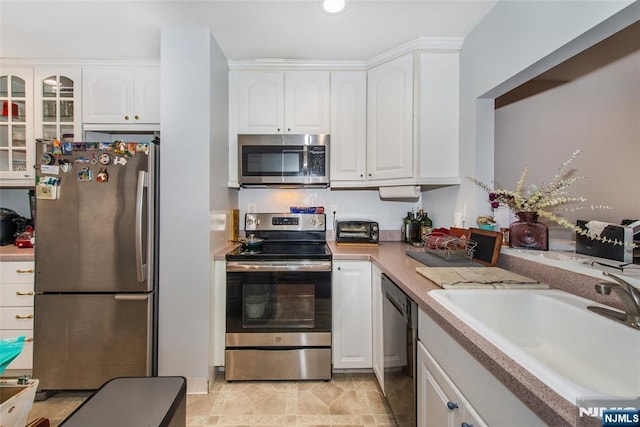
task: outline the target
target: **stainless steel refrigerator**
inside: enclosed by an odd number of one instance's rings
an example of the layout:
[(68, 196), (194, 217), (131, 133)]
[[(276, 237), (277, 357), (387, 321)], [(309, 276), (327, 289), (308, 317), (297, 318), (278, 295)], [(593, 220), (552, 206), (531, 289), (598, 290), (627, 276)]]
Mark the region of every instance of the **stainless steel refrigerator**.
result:
[(37, 149), (35, 277), (34, 356), (33, 377), (39, 379), (41, 391), (96, 389), (114, 377), (156, 375), (157, 321), (157, 282), (156, 277), (157, 205), (156, 188), (159, 159), (159, 139), (145, 143), (67, 143), (37, 142)]

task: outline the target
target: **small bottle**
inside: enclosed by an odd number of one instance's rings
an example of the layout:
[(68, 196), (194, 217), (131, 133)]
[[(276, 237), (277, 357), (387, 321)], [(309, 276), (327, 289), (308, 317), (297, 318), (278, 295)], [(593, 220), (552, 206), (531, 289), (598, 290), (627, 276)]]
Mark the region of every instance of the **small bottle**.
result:
[(403, 219), (403, 223), (401, 229), (402, 241), (406, 243), (409, 242), (409, 226), (411, 219), (411, 212), (407, 212), (407, 216)]
[(420, 221), (418, 217), (413, 217), (410, 223), (410, 243), (414, 244), (419, 243), (423, 242), (422, 241), (420, 233)]
[(428, 217), (428, 213), (424, 212), (423, 213), (422, 217), (421, 215), (420, 224), (420, 235), (422, 239), (422, 240), (426, 242), (427, 238), (432, 232), (433, 228), (433, 224), (431, 219)]

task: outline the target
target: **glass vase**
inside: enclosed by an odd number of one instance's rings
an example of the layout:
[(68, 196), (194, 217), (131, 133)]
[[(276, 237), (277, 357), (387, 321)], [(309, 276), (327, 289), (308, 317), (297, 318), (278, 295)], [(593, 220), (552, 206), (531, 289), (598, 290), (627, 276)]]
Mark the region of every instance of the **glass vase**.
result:
[(519, 220), (511, 224), (509, 228), (509, 247), (514, 248), (518, 248), (548, 251), (548, 227), (545, 223), (538, 222), (538, 212), (517, 212)]

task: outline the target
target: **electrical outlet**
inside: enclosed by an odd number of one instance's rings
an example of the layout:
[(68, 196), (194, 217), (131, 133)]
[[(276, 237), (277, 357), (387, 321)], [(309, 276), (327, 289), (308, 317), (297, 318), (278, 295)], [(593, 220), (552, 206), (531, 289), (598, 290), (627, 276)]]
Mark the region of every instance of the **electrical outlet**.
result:
[(248, 204), (247, 207), (247, 213), (255, 213), (256, 211), (256, 204)]
[(331, 213), (336, 213), (338, 208), (337, 209), (337, 205), (331, 205)]

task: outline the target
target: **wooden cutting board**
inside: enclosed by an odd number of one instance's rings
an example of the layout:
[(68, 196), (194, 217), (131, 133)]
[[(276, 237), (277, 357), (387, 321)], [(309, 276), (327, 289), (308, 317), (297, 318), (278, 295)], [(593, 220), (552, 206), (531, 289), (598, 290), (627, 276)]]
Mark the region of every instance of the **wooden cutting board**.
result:
[(438, 285), (443, 288), (448, 289), (478, 288), (497, 289), (511, 288), (526, 289), (547, 289), (548, 285), (498, 267), (473, 268), (469, 267), (416, 267), (417, 272)]

